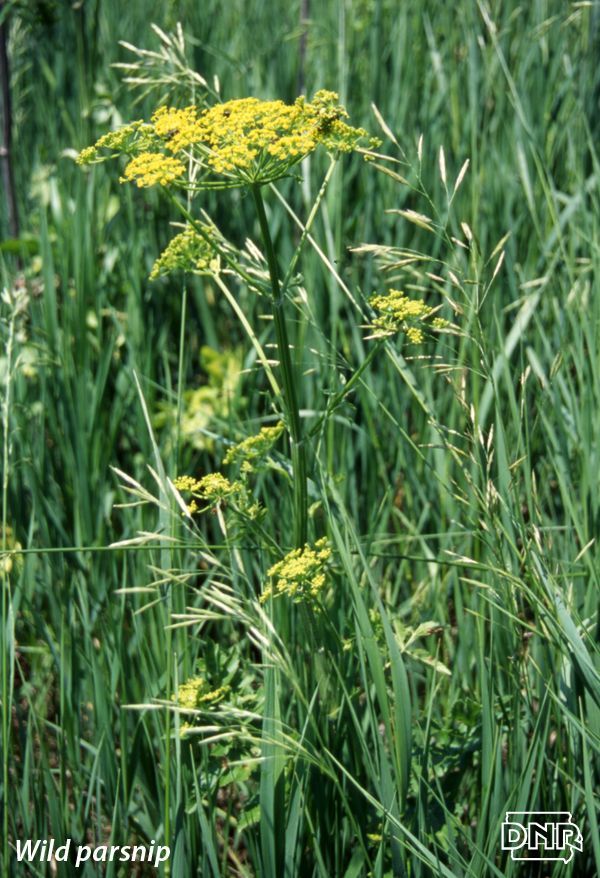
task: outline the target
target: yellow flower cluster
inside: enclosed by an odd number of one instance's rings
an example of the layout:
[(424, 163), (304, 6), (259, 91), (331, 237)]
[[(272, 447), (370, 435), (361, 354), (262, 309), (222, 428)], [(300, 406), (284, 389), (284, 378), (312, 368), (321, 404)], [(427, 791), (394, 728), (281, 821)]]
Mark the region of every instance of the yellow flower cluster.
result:
[(177, 490), (189, 492), (201, 499), (214, 503), (222, 501), (244, 493), (244, 486), (238, 481), (232, 482), (220, 473), (209, 473), (198, 480), (186, 475), (178, 477), (172, 482)]
[(300, 97), (291, 106), (280, 100), (264, 101), (251, 97), (218, 104), (203, 112), (196, 125), (196, 142), (208, 146), (207, 163), (216, 173), (246, 172), (251, 180), (263, 180), (281, 173), (314, 150), (319, 143), (323, 143), (330, 149), (352, 150), (367, 133), (362, 129), (352, 128), (340, 120), (348, 114), (337, 103), (338, 96), (333, 92), (317, 92), (311, 103)]
[(155, 262), (149, 277), (153, 280), (176, 270), (189, 271), (211, 271), (215, 258), (215, 252), (208, 242), (190, 227), (177, 235), (173, 238)]
[(280, 422), (274, 427), (263, 427), (257, 435), (249, 437), (228, 449), (223, 461), (225, 465), (237, 463), (241, 463), (241, 470), (246, 473), (252, 472), (256, 462), (267, 455), (284, 430), (284, 425)]
[(135, 139), (139, 139), (139, 134), (146, 129), (150, 134), (151, 128), (141, 120), (138, 120), (121, 127), (114, 131), (109, 132), (99, 138), (94, 145), (83, 149), (79, 154), (76, 160), (77, 164), (82, 165), (90, 164), (103, 160), (101, 150), (108, 150), (114, 153), (119, 153), (126, 152)]
[(167, 148), (172, 152), (177, 152), (198, 141), (197, 119), (197, 108), (192, 105), (184, 109), (179, 109), (163, 106), (156, 110), (151, 119), (156, 135), (166, 141)]
[(378, 335), (385, 335), (403, 331), (411, 343), (421, 343), (424, 337), (423, 332), (418, 324), (426, 320), (431, 315), (433, 308), (427, 305), (423, 301), (410, 299), (401, 290), (391, 289), (388, 294), (372, 296), (369, 301), (371, 306), (381, 314), (376, 317), (372, 325)]
[[(124, 180), (134, 180), (138, 186), (166, 185), (183, 176), (190, 158), (201, 168), (229, 178), (218, 185), (234, 186), (270, 182), (286, 174), (290, 168), (320, 145), (331, 151), (348, 152), (358, 148), (364, 140), (372, 147), (380, 142), (370, 138), (364, 129), (351, 127), (346, 121), (348, 114), (338, 102), (338, 94), (322, 89), (316, 93), (311, 102), (301, 95), (292, 105), (279, 100), (265, 101), (253, 97), (236, 99), (201, 110), (192, 104), (182, 109), (168, 106), (159, 107), (152, 116), (150, 123), (138, 121), (102, 136), (94, 146), (85, 149), (79, 154), (78, 163), (83, 164), (104, 160), (103, 150), (126, 154), (131, 158), (125, 170)], [(202, 188), (204, 182), (202, 176), (194, 176), (194, 188)], [(173, 155), (164, 155), (165, 148)], [(217, 185), (208, 181), (205, 186)]]
[(242, 486), (238, 481), (231, 482), (219, 472), (206, 475), (200, 481), (200, 488), (198, 492), (201, 497), (212, 502), (216, 502), (240, 493), (242, 490)]
[(201, 481), (188, 475), (183, 475), (175, 478), (173, 484), (178, 491), (185, 491), (194, 492), (199, 490), (201, 483)]
[(208, 163), (219, 173), (241, 169), (248, 169), (261, 154), (279, 159), (295, 159), (312, 151), (316, 144), (309, 129), (301, 124), (301, 114), (295, 105), (287, 105), (280, 101), (261, 101), (255, 98), (246, 98), (215, 106), (206, 112), (202, 120), (202, 140), (206, 141), (210, 149)]
[(267, 573), (270, 583), (264, 591), (260, 598), (261, 604), (272, 598), (288, 595), (294, 602), (311, 601), (318, 597), (326, 582), (326, 567), (332, 553), (326, 537), (315, 542), (314, 549), (307, 545), (302, 548), (292, 550), (285, 557), (270, 568)]
[(135, 181), (138, 187), (147, 187), (158, 184), (165, 186), (184, 175), (186, 170), (185, 165), (177, 159), (157, 152), (144, 152), (132, 159), (125, 168), (122, 182)]
[(201, 677), (197, 676), (189, 679), (178, 687), (177, 692), (172, 696), (171, 700), (177, 703), (178, 707), (184, 710), (194, 710), (201, 709), (202, 705), (209, 704), (214, 704), (223, 699), (230, 690), (229, 686), (225, 685), (213, 690), (209, 690), (207, 682)]
[[(242, 481), (231, 481), (217, 471), (198, 479), (188, 476), (181, 476), (175, 479), (173, 483), (177, 490), (191, 493), (193, 499), (189, 502), (187, 507), (190, 514), (205, 510), (223, 502), (230, 502), (233, 512), (251, 520), (257, 520), (264, 515), (264, 509), (259, 502), (255, 501), (250, 492)], [(195, 499), (204, 500), (208, 505), (201, 509)]]

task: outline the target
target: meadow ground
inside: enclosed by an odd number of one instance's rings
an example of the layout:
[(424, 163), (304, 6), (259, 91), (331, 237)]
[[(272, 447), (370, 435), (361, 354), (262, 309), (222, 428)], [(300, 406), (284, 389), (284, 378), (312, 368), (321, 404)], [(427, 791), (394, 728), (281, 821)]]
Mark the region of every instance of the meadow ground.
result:
[[(600, 520), (600, 272), (598, 175), (600, 8), (596, 2), (389, 0), (191, 2), (17, 0), (0, 4), (1, 43), (7, 48), (3, 95), (4, 188), (0, 208), (2, 459), (1, 876), (157, 875), (151, 862), (18, 862), (16, 841), (54, 838), (57, 844), (170, 846), (160, 876), (314, 876), (320, 878), (546, 875), (585, 878), (599, 875), (600, 676), (597, 543)], [(314, 151), (304, 142), (287, 176), (221, 190), (203, 184), (229, 171), (186, 160), (178, 180), (186, 189), (120, 183), (126, 160), (80, 167), (77, 153), (108, 132), (166, 106), (212, 105), (247, 96), (286, 101), (333, 89), (355, 125), (381, 140), (337, 155), (328, 140), (344, 117), (329, 98), (313, 112)], [(581, 851), (563, 848), (563, 859), (522, 864), (500, 847), (506, 812), (568, 811), (582, 833)], [(167, 259), (194, 271), (153, 270), (156, 259), (183, 224), (194, 243)], [(399, 289), (417, 306), (387, 297)]]

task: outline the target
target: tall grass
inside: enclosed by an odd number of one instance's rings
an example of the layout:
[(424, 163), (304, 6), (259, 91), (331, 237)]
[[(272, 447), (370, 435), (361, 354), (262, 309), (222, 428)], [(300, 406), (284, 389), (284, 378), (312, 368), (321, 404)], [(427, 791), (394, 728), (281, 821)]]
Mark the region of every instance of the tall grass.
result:
[[(523, 874), (500, 850), (500, 826), (507, 810), (569, 810), (583, 831), (584, 849), (568, 864), (544, 864), (538, 874), (592, 876), (600, 871), (598, 812), (600, 693), (598, 646), (598, 413), (600, 409), (597, 175), (598, 11), (593, 4), (323, 3), (301, 21), (299, 6), (271, 3), (267, 28), (264, 3), (176, 4), (164, 10), (107, 0), (92, 7), (46, 4), (9, 8), (21, 239), (2, 241), (2, 283), (13, 297), (3, 302), (3, 554), (2, 632), (2, 874), (26, 875), (10, 847), (16, 839), (54, 837), (113, 844), (164, 839), (172, 848), (170, 875), (483, 876)], [(261, 358), (274, 359), (273, 332), (261, 299), (243, 285), (231, 285), (231, 299), (207, 279), (146, 280), (153, 260), (170, 236), (171, 206), (117, 185), (117, 173), (77, 171), (68, 150), (82, 147), (121, 119), (138, 119), (170, 93), (179, 103), (189, 98), (190, 81), (175, 64), (149, 94), (123, 85), (113, 63), (133, 60), (118, 40), (157, 50), (162, 41), (147, 23), (152, 17), (168, 33), (184, 22), (188, 62), (225, 96), (295, 97), (297, 86), (336, 88), (357, 123), (381, 131), (382, 152), (401, 163), (346, 161), (336, 167), (302, 256), (292, 297), (292, 344), (302, 351), (302, 427), (317, 424), (309, 473), (310, 533), (329, 536), (335, 551), (334, 592), (318, 618), (263, 607), (255, 595), (269, 565), (292, 546), (292, 499), (281, 487), (292, 464), (280, 450), (258, 478), (256, 492), (278, 512), (264, 543), (222, 530), (214, 515), (191, 540), (170, 502), (166, 474), (213, 472), (229, 445), (277, 419)], [(336, 409), (326, 409), (366, 361), (364, 297), (391, 285), (424, 296), (461, 329), (419, 349), (387, 341)], [(304, 164), (302, 185), (290, 180), (269, 196), (269, 229), (282, 265), (291, 258), (327, 167), (316, 156)], [(233, 695), (195, 722), (205, 729), (181, 737), (184, 715), (164, 707), (181, 682), (196, 674), (230, 680)], [(202, 204), (232, 241), (261, 240), (251, 200), (232, 193)], [(135, 480), (161, 504), (114, 506), (129, 500), (111, 466)], [(131, 543), (142, 530), (174, 538)], [(454, 183), (467, 157), (471, 165), (450, 204)], [(25, 285), (26, 308), (15, 311), (14, 291)], [(407, 209), (430, 217), (424, 227), (409, 221)]]

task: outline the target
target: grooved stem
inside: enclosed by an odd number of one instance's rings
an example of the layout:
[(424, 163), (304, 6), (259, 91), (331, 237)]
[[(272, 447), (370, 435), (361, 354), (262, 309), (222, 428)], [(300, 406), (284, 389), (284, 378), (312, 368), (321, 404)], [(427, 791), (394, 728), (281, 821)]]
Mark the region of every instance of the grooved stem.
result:
[(277, 260), (259, 185), (253, 185), (252, 192), (256, 208), (270, 276), (274, 323), (282, 381), (282, 385), (288, 433), (290, 438), (293, 475), (294, 513), (294, 545), (299, 548), (305, 545), (307, 538), (307, 488), (306, 451), (303, 441), (294, 365), (292, 361), (284, 313), (284, 297), (280, 282)]

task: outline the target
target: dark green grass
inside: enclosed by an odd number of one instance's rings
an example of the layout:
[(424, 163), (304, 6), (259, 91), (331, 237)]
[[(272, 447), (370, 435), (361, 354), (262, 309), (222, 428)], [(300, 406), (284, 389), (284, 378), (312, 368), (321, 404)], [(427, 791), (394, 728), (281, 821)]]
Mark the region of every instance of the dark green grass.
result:
[[(538, 874), (594, 876), (600, 867), (597, 820), (600, 723), (597, 536), (600, 390), (598, 276), (598, 9), (595, 4), (375, 2), (312, 5), (305, 23), (295, 3), (168, 4), (160, 13), (146, 3), (9, 6), (21, 244), (3, 240), (3, 285), (12, 290), (24, 270), (29, 290), (27, 309), (16, 317), (12, 364), (2, 361), (3, 399), (10, 383), (5, 543), (34, 551), (15, 558), (3, 586), (13, 612), (4, 628), (6, 762), (9, 786), (1, 792), (9, 839), (47, 837), (115, 843), (169, 838), (172, 875), (467, 876), (524, 875), (500, 850), (500, 826), (506, 810), (570, 810), (583, 831), (584, 849), (569, 866), (551, 864)], [(245, 371), (234, 388), (204, 398), (203, 433), (185, 433), (192, 397), (183, 397), (183, 441), (176, 443), (182, 278), (149, 283), (148, 272), (175, 219), (167, 202), (119, 185), (116, 166), (83, 174), (64, 151), (85, 146), (113, 124), (143, 116), (167, 94), (167, 85), (144, 97), (123, 85), (111, 62), (131, 60), (118, 39), (154, 49), (160, 44), (148, 23), (152, 18), (167, 31), (183, 21), (191, 64), (209, 80), (218, 75), (223, 96), (294, 97), (299, 89), (336, 88), (356, 122), (379, 134), (373, 101), (400, 144), (386, 139), (381, 151), (407, 162), (388, 166), (411, 181), (412, 189), (356, 158), (338, 165), (313, 233), (330, 265), (308, 247), (300, 265), (310, 307), (292, 313), (294, 339), (303, 338), (303, 408), (309, 417), (361, 365), (369, 349), (359, 315), (330, 269), (334, 267), (357, 299), (390, 285), (422, 290), (433, 305), (449, 296), (461, 310), (443, 309), (469, 336), (444, 335), (419, 350), (390, 343), (318, 437), (311, 472), (312, 533), (329, 533), (337, 554), (336, 593), (311, 654), (287, 654), (286, 630), (274, 632), (269, 672), (244, 632), (261, 621), (251, 596), (273, 559), (268, 551), (243, 550), (243, 571), (217, 548), (238, 601), (225, 619), (168, 632), (171, 611), (200, 605), (197, 588), (217, 589), (218, 578), (200, 567), (196, 550), (147, 547), (100, 551), (110, 543), (171, 522), (144, 508), (113, 508), (125, 499), (111, 465), (156, 490), (146, 465), (158, 466), (133, 375), (138, 375), (167, 474), (212, 471), (226, 446), (274, 416), (265, 379), (227, 302), (211, 282), (188, 278), (182, 381), (188, 392), (210, 383), (200, 347), (241, 351)], [(215, 674), (237, 662), (239, 690), (266, 721), (228, 719), (239, 733), (234, 748), (204, 748), (171, 734), (179, 719), (154, 705), (199, 668)], [(205, 206), (232, 241), (260, 240), (250, 200), (228, 192)], [(289, 549), (292, 509), (277, 473), (266, 473), (259, 490), (273, 509), (272, 536)], [(270, 226), (283, 265), (298, 241), (298, 229), (270, 193)], [(288, 181), (279, 190), (305, 218), (325, 166), (315, 157), (304, 186)], [(260, 299), (242, 287), (231, 287), (264, 346), (273, 341)], [(450, 189), (466, 157), (471, 165), (449, 212), (439, 169), (439, 149), (443, 146)], [(388, 210), (413, 209), (435, 217), (435, 234)], [(246, 761), (263, 753), (264, 765), (228, 778), (224, 761)], [(160, 579), (162, 570), (173, 571), (156, 593), (115, 594)], [(429, 620), (437, 626), (399, 654), (410, 633)], [(4, 848), (4, 875), (28, 874)], [(489, 257), (506, 234), (504, 263), (486, 294), (500, 251)], [(407, 249), (432, 257), (431, 263), (401, 264)], [(392, 247), (376, 254), (350, 251), (364, 242)], [(474, 233), (470, 249), (455, 246), (449, 236), (465, 241), (463, 221)], [(221, 544), (219, 528), (211, 519), (203, 536)], [(7, 342), (12, 308), (4, 304), (3, 325)], [(420, 181), (416, 142), (424, 134)], [(191, 574), (184, 587), (175, 572)]]

